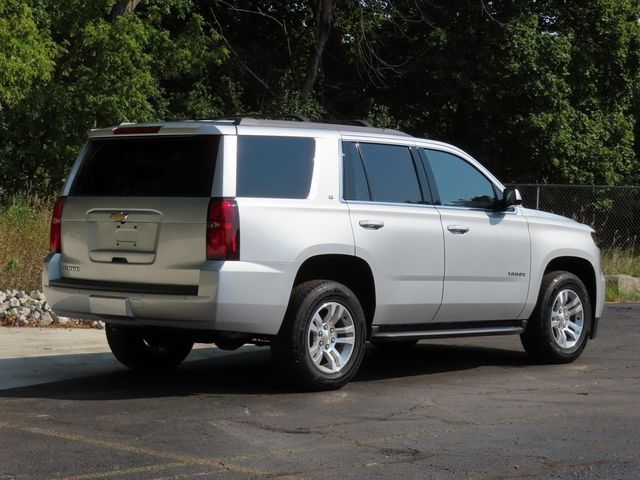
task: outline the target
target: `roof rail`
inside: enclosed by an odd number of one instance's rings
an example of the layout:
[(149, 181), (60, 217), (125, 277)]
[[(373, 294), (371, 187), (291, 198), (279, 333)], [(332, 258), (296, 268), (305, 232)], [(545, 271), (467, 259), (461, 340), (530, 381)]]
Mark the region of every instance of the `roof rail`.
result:
[(209, 120), (217, 121), (224, 120), (228, 121), (231, 120), (235, 123), (233, 124), (239, 125), (243, 119), (270, 120), (284, 120), (304, 122), (310, 122), (311, 120), (304, 116), (296, 114), (243, 114), (245, 115), (229, 116), (217, 117)]
[(262, 120), (268, 121), (275, 121), (274, 123), (281, 121), (292, 121), (299, 124), (295, 126), (303, 127), (307, 126), (317, 128), (323, 125), (325, 129), (332, 125), (357, 127), (363, 129), (370, 129), (377, 132), (387, 134), (411, 136), (404, 132), (392, 129), (375, 127), (365, 120), (359, 119), (350, 120), (336, 119), (312, 119), (296, 114), (249, 114), (245, 115), (222, 116), (209, 119), (199, 119), (196, 121), (207, 122), (220, 122), (231, 123), (237, 126), (244, 124), (249, 124), (254, 125)]
[(341, 125), (345, 125), (358, 126), (370, 128), (376, 128), (369, 122), (365, 120), (361, 119), (351, 119), (347, 120), (339, 119), (315, 119), (312, 121), (319, 123), (332, 124)]
[(232, 121), (238, 125), (245, 119), (268, 120), (284, 120), (304, 122), (310, 122), (328, 124), (357, 126), (375, 128), (372, 124), (365, 120), (361, 119), (313, 119), (297, 114), (247, 114), (245, 115), (217, 117), (209, 120), (212, 121)]

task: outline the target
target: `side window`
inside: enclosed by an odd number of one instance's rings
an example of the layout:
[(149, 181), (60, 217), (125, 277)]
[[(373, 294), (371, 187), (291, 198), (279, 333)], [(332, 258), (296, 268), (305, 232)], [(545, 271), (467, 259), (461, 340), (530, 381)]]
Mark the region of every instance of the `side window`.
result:
[(343, 163), (344, 177), (343, 194), (345, 200), (371, 201), (371, 199), (366, 176), (361, 158), (355, 143), (347, 142), (342, 142), (343, 154)]
[(281, 198), (303, 199), (308, 197), (312, 178), (315, 152), (315, 142), (314, 138), (290, 137), (253, 136), (238, 136), (237, 159), (237, 175), (236, 194), (240, 197)]
[(423, 203), (422, 196), (411, 153), (409, 147), (401, 146), (360, 143), (360, 150), (370, 191), (371, 200), (381, 202), (408, 203)]
[(439, 194), (441, 205), (474, 208), (493, 208), (498, 200), (492, 183), (478, 170), (468, 162), (454, 155), (441, 151), (425, 149), (425, 153), (432, 171)]

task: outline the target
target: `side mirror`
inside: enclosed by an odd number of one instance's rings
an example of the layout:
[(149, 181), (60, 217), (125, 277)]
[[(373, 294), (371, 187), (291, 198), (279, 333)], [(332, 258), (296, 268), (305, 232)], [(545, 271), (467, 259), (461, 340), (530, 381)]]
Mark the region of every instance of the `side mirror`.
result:
[(503, 210), (513, 206), (522, 204), (522, 197), (518, 189), (512, 188), (505, 188), (503, 192), (503, 197), (499, 204), (501, 210)]

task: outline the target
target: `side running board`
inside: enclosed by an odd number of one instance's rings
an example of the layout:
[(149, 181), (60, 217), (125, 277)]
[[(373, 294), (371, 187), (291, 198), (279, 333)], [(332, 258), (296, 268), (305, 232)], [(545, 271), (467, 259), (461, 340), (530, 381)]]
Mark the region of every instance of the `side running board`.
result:
[(401, 325), (376, 325), (372, 326), (371, 340), (379, 341), (412, 340), (435, 338), (443, 338), (500, 335), (521, 334), (524, 330), (526, 326), (526, 320), (506, 320), (504, 321), (492, 321), (448, 323), (419, 324)]

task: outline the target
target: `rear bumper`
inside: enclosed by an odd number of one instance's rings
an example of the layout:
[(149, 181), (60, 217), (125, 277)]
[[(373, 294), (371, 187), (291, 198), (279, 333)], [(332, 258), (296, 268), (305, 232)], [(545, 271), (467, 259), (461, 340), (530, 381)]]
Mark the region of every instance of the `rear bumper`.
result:
[(57, 315), (98, 319), (108, 323), (176, 328), (226, 331), (266, 335), (277, 335), (285, 313), (297, 267), (290, 263), (214, 262), (206, 262), (200, 271), (198, 286), (136, 284), (93, 281), (61, 278), (59, 264), (60, 254), (52, 254), (45, 259), (43, 274), (43, 289), (48, 302)]

